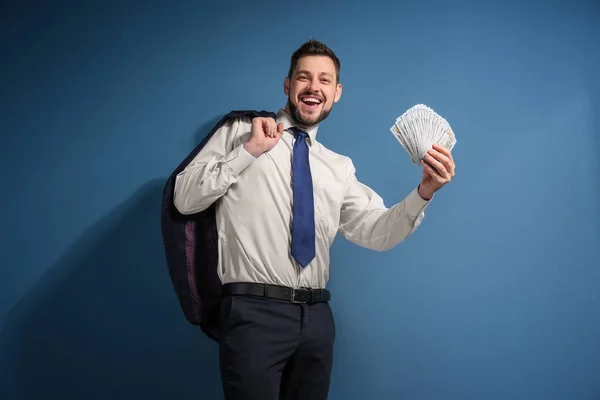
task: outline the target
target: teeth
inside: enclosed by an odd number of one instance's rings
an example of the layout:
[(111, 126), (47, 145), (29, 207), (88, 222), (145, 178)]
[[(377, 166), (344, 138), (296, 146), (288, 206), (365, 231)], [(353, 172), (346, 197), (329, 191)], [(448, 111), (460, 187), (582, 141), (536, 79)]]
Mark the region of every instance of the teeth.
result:
[(320, 102), (321, 101), (315, 98), (307, 97), (308, 98), (303, 98), (303, 101), (308, 102), (319, 104)]

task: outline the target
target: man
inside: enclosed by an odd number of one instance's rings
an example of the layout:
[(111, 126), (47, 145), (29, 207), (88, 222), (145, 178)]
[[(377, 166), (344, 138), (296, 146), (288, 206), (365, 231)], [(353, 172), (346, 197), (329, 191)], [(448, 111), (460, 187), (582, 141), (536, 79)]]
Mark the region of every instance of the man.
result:
[(288, 99), (285, 108), (277, 113), (277, 118), (235, 118), (223, 124), (210, 139), (203, 149), (177, 177), (174, 192), (174, 204), (182, 214), (192, 214), (204, 210), (215, 202), (219, 244), (219, 276), (223, 285), (219, 349), (222, 383), (226, 399), (303, 399), (318, 400), (327, 398), (330, 382), (335, 327), (329, 303), (330, 294), (325, 288), (329, 275), (329, 248), (337, 232), (352, 242), (371, 249), (383, 251), (391, 248), (411, 235), (421, 223), (425, 209), (437, 191), (453, 178), (455, 166), (450, 152), (436, 145), (425, 157), (421, 182), (404, 200), (388, 209), (376, 193), (356, 179), (353, 161), (324, 147), (317, 139), (318, 126), (329, 114), (343, 92), (339, 77), (340, 63), (333, 51), (319, 41), (311, 40), (304, 44), (292, 55), (289, 73), (284, 82), (284, 92)]

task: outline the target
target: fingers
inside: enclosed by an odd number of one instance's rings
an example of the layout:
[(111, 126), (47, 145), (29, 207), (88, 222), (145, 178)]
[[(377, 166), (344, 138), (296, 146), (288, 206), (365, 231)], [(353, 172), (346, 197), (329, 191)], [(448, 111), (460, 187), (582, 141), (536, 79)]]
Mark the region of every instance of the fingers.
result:
[(451, 160), (454, 165), (454, 162), (452, 154), (450, 150), (443, 146), (437, 143), (433, 145), (433, 148), (447, 157)]
[(283, 133), (284, 128), (283, 127), (283, 123), (281, 123), (277, 124), (275, 120), (273, 118), (269, 118), (268, 121), (268, 136), (272, 138), (275, 138), (282, 135)]
[[(455, 174), (455, 167), (454, 162), (448, 150), (442, 146), (434, 145), (434, 147), (428, 151), (425, 155), (425, 160), (431, 164), (442, 176), (448, 175), (452, 178)], [(439, 151), (435, 149), (436, 148), (441, 147), (444, 151)]]
[(443, 177), (448, 177), (450, 174), (447, 170), (443, 163), (442, 163), (433, 157), (428, 153), (426, 153), (424, 159), (424, 160), (429, 167), (434, 171), (436, 175), (439, 175)]
[(265, 135), (272, 138), (275, 138), (282, 135), (284, 131), (284, 127), (283, 123), (281, 123), (277, 124), (276, 121), (272, 118), (267, 118), (266, 121)]
[(427, 161), (423, 160), (421, 160), (421, 164), (426, 173), (433, 179), (436, 181), (441, 178), (441, 177), (434, 167), (431, 166)]
[(436, 170), (441, 176), (447, 175), (450, 173), (446, 167), (445, 162), (448, 158), (433, 150), (430, 149), (424, 156), (424, 160)]
[(277, 131), (277, 129), (275, 121), (273, 118), (265, 118), (261, 120), (262, 125), (264, 136), (272, 138), (276, 137)]
[(259, 133), (261, 130), (265, 137), (274, 138), (282, 135), (284, 131), (284, 127), (283, 123), (276, 124), (275, 119), (271, 118), (265, 118), (257, 117), (253, 119), (253, 124), (259, 124), (255, 126), (260, 128)]
[(261, 128), (263, 133), (265, 137), (269, 137), (269, 133), (268, 120), (265, 118), (261, 119), (260, 120)]
[(434, 192), (438, 190), (452, 180), (455, 175), (455, 164), (451, 152), (444, 147), (438, 144), (434, 144), (424, 156), (420, 163), (423, 167), (423, 183)]
[(451, 180), (451, 177), (447, 174), (441, 174), (438, 170), (434, 168), (426, 161), (422, 159), (421, 164), (426, 172), (431, 178), (435, 183), (434, 187), (439, 188), (443, 186)]

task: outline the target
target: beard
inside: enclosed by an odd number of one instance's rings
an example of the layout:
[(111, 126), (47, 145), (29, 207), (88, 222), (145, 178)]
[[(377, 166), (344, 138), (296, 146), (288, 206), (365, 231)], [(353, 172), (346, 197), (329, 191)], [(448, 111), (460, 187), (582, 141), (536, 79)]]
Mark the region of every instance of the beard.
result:
[(293, 104), (288, 97), (287, 104), (292, 118), (299, 126), (307, 128), (313, 126), (317, 125), (328, 117), (333, 107), (327, 109), (323, 107), (320, 113), (316, 116), (302, 116), (299, 107)]

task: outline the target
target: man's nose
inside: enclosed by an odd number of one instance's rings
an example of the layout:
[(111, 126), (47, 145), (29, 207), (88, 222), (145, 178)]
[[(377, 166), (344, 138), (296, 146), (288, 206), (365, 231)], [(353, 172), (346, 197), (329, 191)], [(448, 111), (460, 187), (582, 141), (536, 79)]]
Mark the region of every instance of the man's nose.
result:
[(309, 86), (309, 90), (313, 93), (315, 93), (319, 91), (320, 89), (319, 82), (314, 80), (311, 80)]

